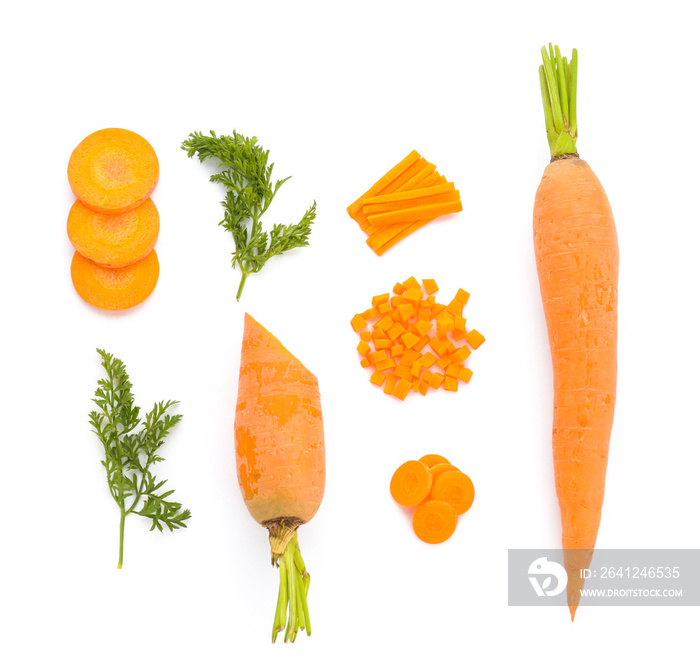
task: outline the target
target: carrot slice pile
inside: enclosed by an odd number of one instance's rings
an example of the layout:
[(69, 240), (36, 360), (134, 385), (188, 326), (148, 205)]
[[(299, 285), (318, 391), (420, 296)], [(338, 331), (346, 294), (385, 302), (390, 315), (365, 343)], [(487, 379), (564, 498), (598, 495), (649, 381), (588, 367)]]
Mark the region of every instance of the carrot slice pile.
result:
[(390, 490), (392, 497), (403, 506), (416, 507), (413, 517), (413, 528), (415, 533), (423, 542), (435, 544), (446, 541), (455, 531), (459, 516), (469, 510), (474, 500), (474, 487), (470, 478), (440, 455), (428, 454), (417, 461), (410, 460), (401, 465), (395, 472), (391, 479)]
[(413, 276), (394, 286), (393, 292), (375, 296), (369, 309), (352, 317), (350, 326), (361, 336), (357, 349), (361, 357), (361, 365), (372, 370), (370, 382), (382, 388), (384, 392), (403, 400), (412, 391), (425, 395), (431, 390), (457, 391), (461, 383), (469, 383), (473, 372), (464, 365), (471, 352), (484, 342), (484, 336), (475, 329), (467, 330), (464, 309), (470, 294), (461, 288), (447, 305), (436, 302), (437, 284), (433, 279), (424, 279), (421, 285)]
[(128, 130), (109, 127), (90, 134), (72, 152), (68, 166), (68, 181), (77, 199), (70, 210), (67, 225), (67, 234), (76, 252), (71, 267), (73, 283), (79, 295), (92, 306), (108, 310), (128, 309), (143, 301), (154, 289), (159, 273), (157, 258), (153, 250), (160, 230), (158, 210), (150, 197), (159, 179), (159, 164), (154, 150), (144, 138)]
[(459, 191), (437, 171), (435, 165), (430, 163), (414, 150), (386, 173), (359, 198), (346, 208), (349, 214), (369, 236), (366, 243), (380, 256), (401, 240), (431, 221), (445, 215), (462, 211), (462, 206)]

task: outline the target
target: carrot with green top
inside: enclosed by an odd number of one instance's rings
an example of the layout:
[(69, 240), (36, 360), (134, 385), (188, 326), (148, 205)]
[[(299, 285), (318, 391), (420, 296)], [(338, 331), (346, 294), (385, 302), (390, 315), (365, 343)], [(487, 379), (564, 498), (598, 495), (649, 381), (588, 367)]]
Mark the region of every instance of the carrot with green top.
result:
[(589, 568), (601, 518), (609, 447), (616, 399), (618, 271), (619, 251), (613, 214), (604, 189), (588, 164), (580, 158), (577, 149), (577, 99), (578, 57), (575, 48), (570, 61), (561, 56), (559, 48), (543, 48), (539, 75), (551, 161), (546, 168), (536, 194), (533, 217), (533, 232), (536, 263), (550, 344), (554, 387), (552, 440), (556, 489), (561, 514), (564, 561), (569, 581), (567, 589), (570, 614), (573, 621), (583, 584), (582, 569)]

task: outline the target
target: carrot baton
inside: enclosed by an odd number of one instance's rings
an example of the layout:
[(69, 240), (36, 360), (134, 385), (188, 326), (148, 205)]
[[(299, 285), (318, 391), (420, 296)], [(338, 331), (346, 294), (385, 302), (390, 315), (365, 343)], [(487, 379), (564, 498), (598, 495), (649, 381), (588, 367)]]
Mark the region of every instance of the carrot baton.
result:
[(543, 46), (540, 79), (548, 139), (552, 158), (545, 170), (536, 195), (533, 218), (535, 255), (551, 351), (554, 383), (553, 449), (556, 490), (561, 513), (564, 560), (568, 575), (568, 601), (572, 622), (578, 605), (583, 582), (580, 570), (589, 567), (599, 528), (616, 395), (617, 351), (618, 245), (613, 215), (603, 187), (587, 163), (579, 158), (576, 146), (577, 132), (576, 111), (577, 55), (575, 48), (570, 63), (551, 44), (548, 52)]
[(325, 483), (325, 448), (320, 398), (317, 379), (266, 329), (246, 313), (243, 339), (235, 423), (236, 460), (238, 480), (245, 503), (251, 515), (268, 530), (273, 564), (280, 569), (280, 586), (272, 636), (273, 643), (279, 632), (285, 630), (285, 642), (295, 640), (298, 629), (311, 633), (306, 597), (310, 578), (300, 553), (296, 528), (312, 519), (319, 507), (323, 496)]

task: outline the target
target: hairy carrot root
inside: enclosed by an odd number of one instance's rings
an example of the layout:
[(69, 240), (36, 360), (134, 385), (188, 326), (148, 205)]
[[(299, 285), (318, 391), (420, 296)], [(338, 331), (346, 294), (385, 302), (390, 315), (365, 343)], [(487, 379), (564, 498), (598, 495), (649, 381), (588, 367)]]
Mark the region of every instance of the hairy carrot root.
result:
[(148, 198), (157, 184), (159, 175), (159, 166), (157, 157), (152, 147), (144, 138), (129, 130), (117, 128), (107, 128), (95, 132), (86, 137), (75, 149), (71, 155), (68, 166), (68, 177), (71, 188), (76, 197), (86, 206), (98, 212), (110, 214), (119, 214), (135, 208)]
[(101, 266), (89, 260), (76, 251), (71, 264), (71, 274), (74, 287), (83, 300), (97, 308), (114, 311), (129, 309), (144, 301), (154, 290), (159, 274), (159, 263), (154, 249), (145, 258), (121, 268), (109, 268)]
[(154, 248), (158, 237), (160, 224), (158, 211), (152, 200), (149, 198), (137, 207), (122, 214), (104, 214), (96, 212), (76, 200), (69, 213), (67, 224), (67, 233), (72, 244), (83, 256), (104, 267), (116, 268), (123, 267), (143, 258)]

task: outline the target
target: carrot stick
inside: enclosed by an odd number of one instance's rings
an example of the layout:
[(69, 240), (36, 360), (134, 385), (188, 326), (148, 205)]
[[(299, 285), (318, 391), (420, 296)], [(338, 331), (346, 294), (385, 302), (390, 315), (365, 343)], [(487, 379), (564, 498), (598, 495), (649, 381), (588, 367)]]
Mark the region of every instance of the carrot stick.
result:
[(533, 225), (535, 255), (552, 359), (554, 390), (552, 441), (556, 489), (561, 513), (564, 560), (569, 580), (567, 589), (570, 614), (573, 621), (583, 585), (581, 569), (590, 565), (600, 523), (610, 440), (616, 398), (618, 243), (613, 216), (605, 191), (587, 163), (578, 157), (576, 115), (577, 54), (575, 49), (570, 63), (566, 63), (556, 46), (551, 57), (543, 47), (540, 79), (546, 126), (552, 160), (545, 170), (535, 198)]
[(73, 193), (86, 206), (98, 212), (110, 214), (119, 214), (135, 208), (148, 198), (157, 184), (159, 175), (159, 166), (157, 157), (151, 145), (142, 137), (131, 131), (118, 128), (107, 128), (95, 132), (86, 137), (75, 149), (71, 155), (68, 166), (68, 179)]
[[(367, 215), (371, 215), (398, 210), (408, 209), (420, 205), (424, 205), (448, 202), (460, 201), (460, 195), (458, 191), (454, 190), (449, 190), (445, 192), (422, 197), (418, 196), (402, 200), (390, 201), (377, 204), (365, 205), (362, 212)], [(382, 226), (375, 224), (375, 228)]]
[(362, 206), (362, 200), (367, 197), (372, 196), (378, 193), (392, 182), (410, 166), (419, 160), (420, 156), (418, 152), (413, 150), (406, 157), (393, 167), (378, 180), (361, 196), (347, 208), (349, 214), (353, 219)]
[(105, 310), (116, 311), (129, 309), (141, 303), (152, 293), (158, 280), (159, 272), (159, 265), (156, 253), (153, 249), (145, 258), (120, 268), (109, 268), (101, 266), (89, 260), (76, 251), (71, 264), (71, 275), (74, 287), (82, 299), (93, 306)]
[(120, 214), (102, 214), (92, 210), (76, 200), (69, 213), (67, 224), (67, 234), (74, 248), (87, 258), (103, 266), (115, 268), (123, 267), (143, 258), (154, 248), (159, 232), (159, 214), (155, 205), (149, 197), (145, 202), (133, 209)]
[(432, 186), (398, 191), (392, 193), (384, 194), (368, 197), (363, 200), (363, 208), (369, 205), (406, 200), (410, 199), (427, 197), (455, 190), (454, 183), (449, 182), (444, 184), (440, 184)]
[(272, 634), (273, 642), (286, 625), (285, 641), (293, 641), (299, 628), (310, 632), (306, 599), (309, 578), (298, 547), (297, 528), (311, 519), (318, 510), (324, 493), (325, 479), (324, 436), (319, 389), (316, 377), (269, 332), (246, 313), (244, 327), (235, 422), (236, 461), (239, 484), (246, 506), (255, 520), (268, 529), (273, 564), (280, 568), (280, 587)]
[(389, 225), (389, 224), (413, 222), (444, 215), (461, 211), (462, 209), (461, 201), (423, 205), (401, 210), (397, 210), (368, 216), (368, 220), (375, 226)]

